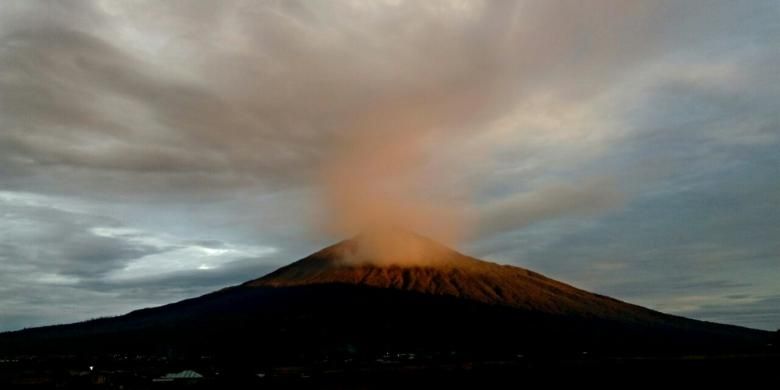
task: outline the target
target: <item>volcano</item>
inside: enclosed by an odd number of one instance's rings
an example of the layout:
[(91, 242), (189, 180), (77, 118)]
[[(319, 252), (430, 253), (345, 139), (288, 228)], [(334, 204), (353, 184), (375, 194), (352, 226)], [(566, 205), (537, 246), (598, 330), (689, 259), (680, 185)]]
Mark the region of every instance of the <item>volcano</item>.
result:
[(650, 353), (731, 351), (761, 349), (773, 336), (768, 332), (694, 320), (662, 313), (582, 290), (516, 266), (501, 265), (473, 258), (414, 233), (396, 230), (365, 233), (338, 243), (262, 277), (203, 296), (160, 307), (140, 310), (118, 317), (0, 334), (0, 351), (47, 353), (74, 352), (99, 353), (176, 351), (181, 354), (219, 354), (272, 362), (327, 356), (375, 356), (387, 351), (414, 351), (419, 354), (458, 354), (484, 357), (539, 353), (578, 353), (585, 351), (609, 353)]

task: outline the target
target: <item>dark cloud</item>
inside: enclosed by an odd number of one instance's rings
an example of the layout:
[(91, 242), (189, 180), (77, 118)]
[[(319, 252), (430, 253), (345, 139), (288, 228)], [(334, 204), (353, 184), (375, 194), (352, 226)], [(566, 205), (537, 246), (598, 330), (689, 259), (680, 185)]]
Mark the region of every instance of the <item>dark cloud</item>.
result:
[(668, 277), (663, 280), (654, 280), (625, 282), (612, 284), (602, 289), (601, 292), (607, 295), (618, 296), (632, 296), (636, 297), (649, 296), (656, 296), (666, 294), (679, 294), (682, 292), (699, 292), (703, 291), (712, 292), (726, 292), (732, 289), (738, 289), (751, 286), (747, 283), (736, 282), (729, 280), (700, 280), (697, 278), (686, 276), (682, 277)]
[(749, 294), (733, 294), (731, 295), (727, 295), (726, 298), (736, 300), (738, 300), (750, 298), (753, 296)]
[(480, 234), (490, 235), (507, 231), (518, 230), (536, 222), (547, 220), (565, 215), (591, 214), (619, 207), (623, 203), (624, 197), (609, 180), (597, 179), (592, 179), (574, 185), (568, 184), (561, 184), (547, 185), (530, 193), (519, 193), (515, 195), (487, 205), (480, 213), (481, 218), (485, 221), (480, 227)]
[(124, 267), (130, 260), (167, 250), (166, 248), (156, 247), (130, 242), (120, 239), (100, 236), (91, 231), (92, 226), (116, 226), (117, 222), (109, 218), (69, 212), (46, 207), (12, 206), (0, 203), (0, 211), (4, 216), (3, 234), (0, 241), (3, 250), (0, 254), (0, 260), (4, 263), (17, 263), (27, 267), (32, 267), (48, 273), (81, 278), (91, 278), (98, 277), (110, 271)]
[(780, 329), (780, 316), (777, 309), (780, 305), (780, 296), (775, 295), (773, 296), (763, 297), (756, 299), (745, 299), (741, 302), (728, 304), (717, 304), (705, 305), (700, 308), (680, 313), (682, 314), (714, 322), (723, 322), (741, 324), (762, 329), (774, 331)]

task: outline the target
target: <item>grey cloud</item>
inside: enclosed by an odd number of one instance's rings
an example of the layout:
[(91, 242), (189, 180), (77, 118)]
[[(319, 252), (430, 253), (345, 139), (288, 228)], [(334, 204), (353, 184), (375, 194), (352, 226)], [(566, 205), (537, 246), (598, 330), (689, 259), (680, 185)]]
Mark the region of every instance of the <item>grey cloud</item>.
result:
[[(476, 127), (503, 113), (538, 88), (566, 96), (572, 88), (580, 100), (600, 89), (597, 82), (625, 69), (626, 61), (640, 61), (653, 41), (642, 37), (641, 30), (652, 27), (655, 11), (607, 1), (573, 9), (558, 5), (471, 2), (471, 13), (445, 6), (409, 2), (393, 8), (316, 3), (198, 3), (146, 4), (138, 8), (125, 4), (121, 21), (101, 11), (96, 3), (90, 13), (92, 22), (79, 25), (73, 14), (60, 5), (50, 18), (38, 18), (34, 9), (13, 16), (29, 21), (3, 28), (2, 63), (8, 76), (1, 81), (4, 131), (0, 143), (9, 176), (18, 171), (33, 172), (56, 184), (46, 172), (56, 166), (84, 184), (107, 180), (99, 175), (78, 175), (80, 169), (108, 171), (152, 192), (188, 190), (202, 182), (200, 190), (242, 187), (265, 183), (274, 186), (305, 183), (322, 161), (339, 152), (340, 140), (350, 136), (356, 119), (379, 110), (389, 110), (383, 120), (393, 120), (394, 104), (415, 104), (423, 113), (452, 116), (441, 124)], [(160, 40), (160, 58), (148, 58), (145, 51), (128, 45), (127, 39), (110, 26), (112, 22), (132, 24), (127, 28), (140, 30), (137, 45), (151, 44), (142, 39)], [(114, 182), (93, 190), (133, 193)], [(148, 118), (141, 122), (121, 112), (127, 107)], [(608, 56), (599, 54), (618, 49), (629, 50), (636, 55)], [(573, 69), (555, 66), (563, 63), (586, 74), (568, 80)], [(616, 41), (599, 39), (607, 35), (621, 37)], [(168, 189), (157, 181), (173, 180)], [(160, 19), (143, 17), (150, 11)], [(560, 23), (541, 22), (552, 17)], [(578, 23), (598, 19), (600, 23)]]
[(694, 310), (683, 312), (682, 314), (705, 320), (716, 322), (728, 322), (773, 331), (780, 329), (780, 316), (777, 309), (780, 305), (780, 296), (775, 295), (753, 300), (723, 304), (704, 305), (700, 308)]
[(615, 208), (622, 204), (625, 196), (609, 180), (597, 179), (592, 179), (581, 183), (545, 185), (540, 189), (526, 193), (519, 193), (489, 204), (479, 213), (481, 217), (479, 230), (481, 234), (490, 235), (502, 232), (520, 229), (535, 222), (544, 221), (557, 217), (584, 214), (590, 214)]
[(188, 244), (192, 244), (210, 248), (223, 248), (227, 245), (223, 242), (218, 240), (195, 240), (197, 241), (192, 241)]
[[(195, 172), (212, 169), (215, 163), (206, 150), (196, 156), (186, 152), (186, 145), (175, 145), (175, 134), (165, 134), (166, 128), (157, 127), (163, 131), (155, 134), (153, 129), (136, 128), (111, 116), (119, 113), (107, 111), (105, 99), (135, 98), (149, 109), (163, 110), (158, 116), (169, 117), (177, 113), (186, 121), (180, 128), (186, 128), (194, 123), (216, 129), (216, 124), (205, 121), (216, 111), (224, 111), (218, 99), (199, 89), (154, 76), (149, 65), (124, 53), (101, 39), (82, 32), (60, 28), (49, 28), (5, 35), (4, 42), (3, 66), (18, 76), (2, 83), (2, 104), (5, 130), (2, 144), (7, 157), (18, 160), (26, 158), (44, 167), (54, 165), (123, 171)], [(100, 146), (101, 142), (113, 144), (106, 149)], [(152, 138), (142, 138), (144, 132)]]
[(121, 239), (99, 236), (90, 231), (93, 226), (114, 226), (117, 222), (109, 218), (75, 213), (44, 207), (18, 206), (0, 204), (0, 212), (4, 214), (2, 233), (0, 240), (3, 250), (0, 254), (0, 260), (5, 264), (17, 264), (27, 267), (32, 267), (41, 272), (85, 278), (97, 277), (110, 271), (124, 267), (129, 260), (166, 250), (159, 248), (126, 241)]
[(264, 259), (249, 258), (242, 260), (238, 260), (218, 269), (206, 271), (198, 270), (191, 270), (174, 272), (162, 275), (156, 275), (143, 278), (121, 281), (92, 280), (83, 282), (80, 287), (93, 291), (113, 292), (119, 294), (121, 298), (128, 298), (145, 299), (151, 297), (164, 302), (162, 299), (174, 295), (180, 299), (210, 292), (258, 278), (293, 260), (288, 258), (276, 259), (262, 258)]
[(676, 277), (667, 277), (662, 280), (653, 280), (624, 282), (611, 284), (599, 290), (606, 295), (642, 297), (679, 294), (682, 292), (710, 293), (715, 292), (723, 292), (729, 290), (750, 287), (750, 284), (731, 280), (719, 279), (721, 280), (705, 280), (692, 276), (680, 276)]

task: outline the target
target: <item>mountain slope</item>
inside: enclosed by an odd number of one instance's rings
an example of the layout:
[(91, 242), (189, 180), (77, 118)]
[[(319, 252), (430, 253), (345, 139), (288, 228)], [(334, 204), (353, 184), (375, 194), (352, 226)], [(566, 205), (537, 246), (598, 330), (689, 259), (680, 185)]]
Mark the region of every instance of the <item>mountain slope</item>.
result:
[(383, 260), (376, 263), (371, 259), (358, 259), (366, 246), (371, 246), (370, 237), (359, 236), (334, 245), (258, 279), (244, 284), (249, 287), (274, 287), (340, 283), (410, 291), (426, 294), (451, 296), (489, 304), (500, 305), (548, 314), (568, 315), (615, 320), (666, 321), (673, 317), (604, 296), (587, 292), (519, 267), (497, 264), (466, 256), (426, 238), (412, 233), (399, 231), (390, 233), (399, 236), (392, 242), (401, 242), (404, 248), (412, 247), (413, 256), (420, 257), (411, 262)]

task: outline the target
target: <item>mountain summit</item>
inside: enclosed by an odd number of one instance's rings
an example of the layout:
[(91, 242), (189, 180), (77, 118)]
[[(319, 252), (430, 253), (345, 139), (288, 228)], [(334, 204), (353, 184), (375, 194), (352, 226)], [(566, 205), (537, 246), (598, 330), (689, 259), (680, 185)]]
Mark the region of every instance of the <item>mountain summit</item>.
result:
[(471, 259), (431, 239), (401, 228), (379, 228), (362, 232), (354, 237), (323, 249), (302, 260), (283, 268), (305, 268), (309, 267), (318, 268), (325, 267), (332, 268), (342, 266), (369, 265), (385, 267), (390, 266), (466, 266), (469, 261), (463, 260)]
[(623, 322), (640, 322), (644, 324), (671, 325), (689, 320), (671, 316), (601, 295), (590, 293), (523, 268), (484, 261), (460, 253), (426, 237), (401, 229), (383, 229), (364, 233), (326, 248), (258, 279), (245, 283), (245, 287), (282, 287), (339, 284), (405, 291), (435, 296), (447, 296), (491, 305), (508, 307), (530, 312)]
[(31, 352), (95, 351), (110, 352), (177, 350), (195, 354), (218, 353), (268, 361), (290, 361), (306, 356), (353, 354), (372, 356), (387, 350), (412, 350), (428, 354), (453, 353), (487, 356), (534, 352), (545, 353), (589, 350), (619, 353), (730, 351), (762, 348), (772, 336), (767, 332), (699, 321), (662, 313), (582, 290), (519, 267), (501, 265), (469, 257), (427, 238), (399, 229), (369, 231), (324, 249), (258, 279), (192, 299), (160, 307), (136, 311), (120, 317), (0, 334), (0, 350)]

